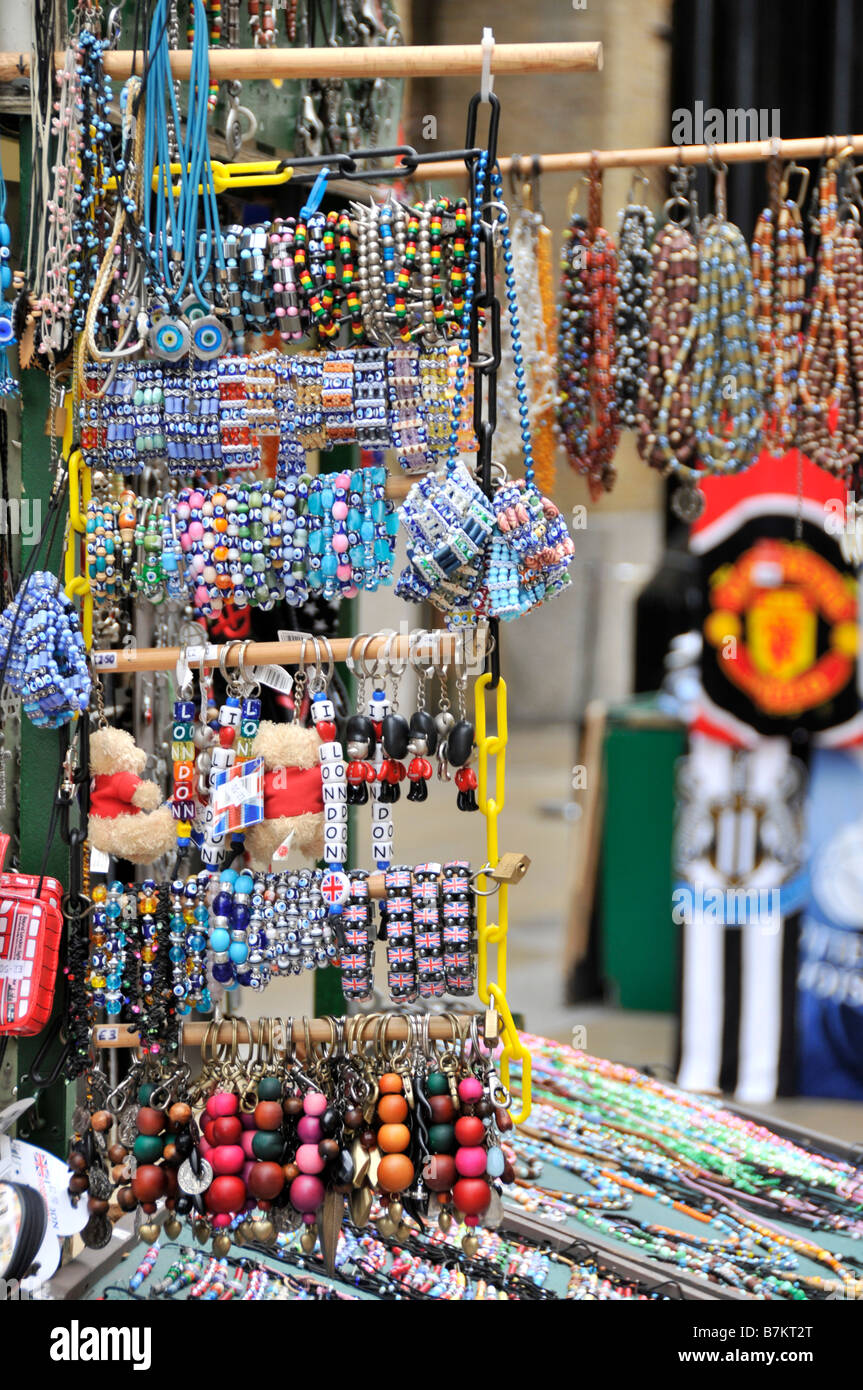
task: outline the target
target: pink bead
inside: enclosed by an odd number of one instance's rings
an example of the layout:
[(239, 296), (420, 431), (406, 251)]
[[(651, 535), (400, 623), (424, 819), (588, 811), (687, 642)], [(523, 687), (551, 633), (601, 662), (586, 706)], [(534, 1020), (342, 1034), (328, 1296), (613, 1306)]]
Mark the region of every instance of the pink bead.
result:
[(340, 490), (347, 490), (350, 485), (350, 475), (346, 473), (340, 473), (334, 480), (334, 487)]
[(334, 503), (332, 509), (332, 515), (335, 520), (342, 521), (346, 519), (348, 512), (348, 505), (343, 501), (339, 500)]
[(302, 1174), (312, 1175), (320, 1173), (325, 1165), (325, 1160), (321, 1157), (315, 1144), (306, 1143), (299, 1146), (296, 1155), (295, 1161)]
[(478, 1215), (466, 1215), (464, 1218), (464, 1224), (471, 1227), (476, 1227), (479, 1225), (480, 1219)]
[(194, 598), (195, 606), (199, 608), (203, 607), (208, 603), (209, 597), (206, 588), (199, 586), (195, 591)]
[(241, 1174), (246, 1159), (246, 1155), (241, 1145), (218, 1145), (212, 1149), (208, 1159), (216, 1176)]
[(183, 551), (187, 552), (192, 549), (193, 542), (192, 538), (186, 533), (184, 533), (180, 538), (180, 544)]
[(345, 598), (353, 598), (358, 595), (359, 591), (356, 585), (351, 585), (343, 591)]
[(241, 1176), (247, 1188), (249, 1187), (251, 1173), (255, 1165), (254, 1161), (247, 1161), (243, 1166), (242, 1172)]
[(328, 1104), (326, 1096), (319, 1092), (312, 1091), (306, 1094), (303, 1101), (303, 1108), (306, 1115), (315, 1116), (321, 1116), (327, 1108)]
[(349, 580), (352, 574), (352, 567), (348, 564), (342, 564), (337, 567), (336, 575), (341, 582), (345, 582)]
[(462, 1177), (475, 1178), (482, 1176), (486, 1171), (486, 1153), (483, 1147), (477, 1146), (457, 1147), (455, 1154), (455, 1168)]
[(300, 1118), (297, 1128), (298, 1137), (303, 1144), (316, 1145), (322, 1137), (322, 1132), (320, 1122), (316, 1117), (305, 1115)]
[(472, 1103), (478, 1101), (483, 1096), (483, 1087), (481, 1082), (475, 1077), (466, 1077), (461, 1080), (458, 1085), (458, 1094), (460, 1099), (466, 1103)]
[(339, 533), (333, 536), (332, 543), (332, 547), (335, 552), (339, 554), (344, 553), (348, 548), (348, 539), (346, 535)]
[(203, 525), (200, 521), (194, 520), (189, 523), (188, 529), (187, 533), (193, 541), (200, 540), (204, 535), (204, 529)]
[(179, 519), (188, 520), (191, 513), (191, 509), (188, 502), (179, 502), (176, 507), (176, 514)]
[(306, 1214), (312, 1214), (317, 1211), (324, 1198), (324, 1184), (319, 1178), (302, 1173), (293, 1180), (290, 1190), (290, 1200), (296, 1211)]
[(239, 1108), (239, 1098), (235, 1093), (219, 1091), (210, 1097), (206, 1104), (207, 1113), (215, 1118), (237, 1114)]
[(312, 1226), (315, 1225), (315, 1214), (311, 1213), (303, 1215), (303, 1223), (308, 1226)]
[(189, 498), (189, 504), (192, 509), (200, 509), (203, 505), (205, 498), (203, 493), (197, 490), (191, 492)]
[(199, 1148), (201, 1157), (206, 1158), (213, 1147), (202, 1134), (199, 1141)]
[(255, 1121), (253, 1111), (243, 1111), (240, 1116), (241, 1123), (244, 1130), (248, 1130), (255, 1131), (257, 1127)]
[(246, 1157), (250, 1159), (254, 1158), (252, 1145), (256, 1131), (245, 1130), (241, 1137), (241, 1146)]
[(226, 1213), (218, 1213), (211, 1216), (211, 1223), (214, 1229), (224, 1229), (231, 1225), (232, 1218), (230, 1214)]

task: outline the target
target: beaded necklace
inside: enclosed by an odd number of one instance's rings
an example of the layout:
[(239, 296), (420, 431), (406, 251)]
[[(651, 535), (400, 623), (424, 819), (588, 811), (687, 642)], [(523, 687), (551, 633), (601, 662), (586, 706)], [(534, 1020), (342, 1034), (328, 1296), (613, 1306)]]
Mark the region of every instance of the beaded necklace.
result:
[(787, 196), (788, 170), (771, 203), (760, 214), (753, 237), (752, 266), (756, 296), (758, 343), (764, 367), (766, 382), (764, 434), (767, 444), (779, 451), (792, 447), (796, 431), (798, 370), (802, 345), (801, 331), (805, 304), (805, 289), (808, 263), (799, 204)]
[(717, 212), (703, 221), (699, 230), (699, 289), (691, 326), (694, 338), (691, 380), (691, 396), (697, 455), (701, 468), (719, 474), (740, 471), (754, 462), (761, 439), (763, 385), (754, 316), (754, 295), (748, 247), (741, 231), (726, 219), (723, 171), (717, 175)]
[(639, 401), (638, 450), (645, 463), (664, 472), (686, 472), (695, 451), (690, 385), (692, 358), (692, 337), (690, 329), (697, 291), (697, 249), (694, 237), (683, 221), (668, 221), (656, 236), (651, 252), (652, 266), (649, 299), (650, 309), (646, 370)]
[(824, 169), (819, 188), (819, 246), (809, 321), (799, 371), (799, 420), (797, 442), (801, 450), (820, 467), (849, 480), (863, 450), (858, 409), (862, 387), (859, 334), (852, 335), (852, 329), (859, 326), (861, 290), (863, 279), (857, 223), (838, 220), (837, 161), (830, 159)]
[[(798, 1298), (856, 1285), (852, 1262), (841, 1260), (814, 1240), (793, 1236), (756, 1213), (774, 1205), (783, 1219), (853, 1233), (860, 1230), (859, 1180), (849, 1165), (801, 1150), (789, 1141), (719, 1107), (616, 1064), (594, 1059), (541, 1039), (529, 1038), (536, 1092), (541, 1099), (532, 1124), (511, 1136), (516, 1158), (535, 1159), (574, 1171), (594, 1188), (588, 1193), (520, 1189), (513, 1198), (529, 1210), (542, 1210), (556, 1221), (571, 1216), (662, 1259), (763, 1296)], [(628, 1214), (630, 1192), (650, 1197), (715, 1231), (701, 1236), (636, 1220)], [(825, 1265), (831, 1277), (805, 1275), (798, 1270), (797, 1256)], [(609, 1201), (601, 1201), (604, 1182)]]
[(620, 423), (624, 428), (636, 429), (639, 419), (638, 406), (640, 393), (646, 374), (649, 337), (651, 244), (655, 230), (655, 219), (646, 205), (630, 203), (620, 211), (618, 241), (619, 287), (615, 324), (615, 390)]
[(564, 238), (562, 265), (560, 329), (558, 348), (560, 384), (558, 418), (566, 454), (573, 469), (586, 476), (593, 501), (613, 487), (616, 474), (612, 463), (620, 432), (614, 388), (615, 358), (615, 319), (617, 308), (617, 255), (610, 235), (600, 224), (602, 185), (599, 169), (592, 168), (589, 183), (589, 211), (587, 225), (575, 214)]

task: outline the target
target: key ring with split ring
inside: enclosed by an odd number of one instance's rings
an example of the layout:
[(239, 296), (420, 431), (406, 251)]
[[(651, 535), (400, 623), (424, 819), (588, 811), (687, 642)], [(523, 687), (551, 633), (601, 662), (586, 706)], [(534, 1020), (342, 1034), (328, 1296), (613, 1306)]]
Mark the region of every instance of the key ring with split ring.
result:
[(244, 688), (246, 698), (256, 698), (260, 693), (260, 684), (250, 672), (245, 663), (246, 652), (251, 643), (249, 639), (242, 641), (240, 651), (238, 652), (237, 667), (240, 673), (240, 679)]

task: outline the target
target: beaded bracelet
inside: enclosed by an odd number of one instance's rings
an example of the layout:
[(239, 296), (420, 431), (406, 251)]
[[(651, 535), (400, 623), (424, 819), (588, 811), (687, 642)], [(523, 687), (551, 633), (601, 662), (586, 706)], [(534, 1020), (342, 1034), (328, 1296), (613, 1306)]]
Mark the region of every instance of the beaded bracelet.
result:
[(37, 727), (60, 727), (88, 708), (92, 688), (86, 650), (78, 616), (73, 604), (60, 587), (56, 575), (35, 570), (0, 616), (0, 664), (5, 669), (5, 681), (22, 700), (22, 709)]
[(337, 926), (341, 939), (339, 962), (342, 972), (342, 988), (346, 999), (354, 999), (361, 1002), (373, 998), (374, 941), (373, 926), (373, 904), (369, 894), (368, 873), (353, 869), (350, 874), (350, 895), (344, 906)]
[(417, 984), (411, 891), (411, 869), (405, 866), (396, 866), (387, 870), (384, 877), (386, 897), (381, 906), (381, 924), (386, 940), (387, 982), (390, 998), (397, 1003), (413, 1003), (417, 997)]
[(445, 967), (441, 929), (440, 880), (441, 866), (438, 862), (415, 865), (411, 890), (414, 945), (416, 956), (418, 990), (420, 999), (441, 998), (445, 992)]
[(451, 995), (466, 997), (472, 995), (475, 989), (477, 957), (475, 899), (469, 864), (465, 861), (449, 861), (443, 865), (441, 873), (441, 888), (445, 983), (446, 992)]
[(443, 611), (447, 612), (468, 602), (479, 581), (480, 570), (494, 521), (494, 514), (487, 499), (464, 465), (459, 462), (445, 479), (432, 475), (414, 484), (400, 511), (400, 519), (412, 542), (408, 547), (409, 564), (399, 577), (396, 587), (397, 596), (416, 602), (429, 598)]

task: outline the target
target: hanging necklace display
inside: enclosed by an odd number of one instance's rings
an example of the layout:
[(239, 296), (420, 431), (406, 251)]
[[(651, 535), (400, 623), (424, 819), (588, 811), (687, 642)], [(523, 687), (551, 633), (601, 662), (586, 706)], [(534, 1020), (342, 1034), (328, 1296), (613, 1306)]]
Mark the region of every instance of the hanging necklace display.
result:
[(571, 467), (587, 477), (592, 499), (613, 488), (615, 473), (612, 462), (620, 432), (614, 388), (615, 358), (615, 320), (617, 309), (617, 255), (611, 238), (601, 225), (602, 175), (597, 163), (593, 165), (588, 179), (589, 203), (587, 224), (574, 214), (565, 238), (562, 266), (560, 325), (558, 347), (559, 395), (558, 418), (562, 439)]
[(816, 465), (850, 481), (861, 454), (858, 402), (863, 399), (859, 335), (850, 332), (860, 318), (860, 296), (863, 283), (858, 222), (855, 217), (839, 218), (838, 163), (834, 157), (826, 162), (819, 184), (819, 242), (809, 321), (805, 336), (798, 381), (799, 413), (796, 444)]
[(718, 162), (715, 169), (716, 213), (704, 219), (699, 226), (699, 290), (695, 313), (698, 325), (694, 346), (690, 386), (697, 456), (701, 469), (722, 476), (745, 469), (755, 461), (760, 443), (763, 419), (763, 383), (756, 333), (754, 297), (748, 246), (740, 230), (726, 219), (725, 166)]
[(618, 415), (622, 428), (637, 429), (639, 418), (639, 397), (646, 378), (649, 342), (651, 245), (655, 234), (655, 219), (646, 204), (633, 202), (633, 190), (637, 178), (646, 189), (650, 182), (644, 174), (638, 174), (633, 177), (627, 204), (620, 212), (618, 226), (618, 298), (615, 319), (615, 355), (614, 376)]
[[(654, 240), (651, 252), (652, 267), (649, 294), (650, 310), (646, 372), (640, 393), (637, 444), (643, 461), (665, 473), (681, 473), (687, 477), (693, 465), (695, 442), (690, 386), (693, 339), (691, 328), (698, 287), (698, 250), (689, 222), (696, 223), (696, 209), (689, 196), (691, 172), (680, 167), (672, 173), (672, 195), (663, 208), (667, 220)], [(680, 218), (670, 217), (676, 209)]]
[[(809, 173), (807, 169), (791, 164), (780, 174), (778, 158), (768, 164), (769, 203), (759, 216), (753, 237), (752, 266), (756, 298), (758, 343), (763, 365), (766, 386), (764, 432), (766, 445), (781, 453), (792, 447), (795, 439), (798, 407), (798, 375), (802, 346), (801, 332), (806, 301), (806, 280), (809, 266), (800, 209), (805, 199)], [(789, 178), (797, 172), (802, 180), (799, 198), (796, 202), (788, 196)]]

